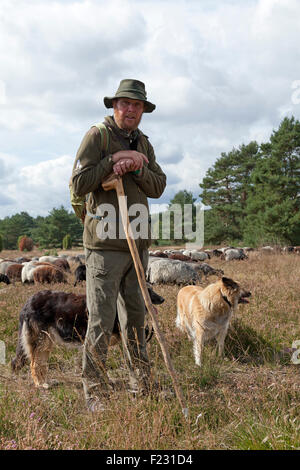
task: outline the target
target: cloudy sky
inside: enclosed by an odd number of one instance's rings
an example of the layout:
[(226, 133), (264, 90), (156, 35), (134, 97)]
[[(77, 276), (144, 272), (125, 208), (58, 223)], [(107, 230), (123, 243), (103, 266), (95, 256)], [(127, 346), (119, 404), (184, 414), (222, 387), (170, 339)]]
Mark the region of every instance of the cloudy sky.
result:
[(300, 0), (176, 0), (55, 0), (0, 0), (0, 219), (24, 210), (33, 216), (48, 214), (51, 209), (62, 204), (69, 209), (68, 181), (75, 156), (83, 135), (93, 123), (101, 121), (110, 112), (104, 107), (103, 96), (113, 96), (122, 78), (134, 78), (145, 81), (149, 100), (157, 105), (156, 112), (144, 115), (140, 128), (150, 137), (159, 163), (167, 174), (168, 185), (163, 197), (151, 203), (166, 203), (181, 189), (191, 190), (196, 198), (199, 194), (199, 184), (208, 169), (221, 154), (252, 140), (266, 141), (285, 115), (300, 117), (300, 51), (299, 46)]

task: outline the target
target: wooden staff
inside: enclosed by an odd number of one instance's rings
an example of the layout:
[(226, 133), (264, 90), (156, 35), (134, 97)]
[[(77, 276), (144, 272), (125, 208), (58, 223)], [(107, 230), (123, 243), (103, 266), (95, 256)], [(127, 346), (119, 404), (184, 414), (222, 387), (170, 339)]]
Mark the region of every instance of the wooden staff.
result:
[(188, 409), (185, 402), (182, 391), (177, 381), (176, 374), (172, 364), (163, 334), (160, 330), (156, 316), (157, 310), (152, 304), (147, 287), (144, 270), (140, 258), (132, 232), (129, 219), (125, 194), (121, 177), (114, 174), (111, 174), (108, 178), (103, 181), (102, 186), (105, 191), (114, 189), (117, 194), (119, 207), (124, 228), (127, 240), (134, 264), (138, 280), (146, 306), (151, 317), (154, 329), (163, 354), (166, 365), (172, 379), (175, 391), (185, 417), (188, 417)]

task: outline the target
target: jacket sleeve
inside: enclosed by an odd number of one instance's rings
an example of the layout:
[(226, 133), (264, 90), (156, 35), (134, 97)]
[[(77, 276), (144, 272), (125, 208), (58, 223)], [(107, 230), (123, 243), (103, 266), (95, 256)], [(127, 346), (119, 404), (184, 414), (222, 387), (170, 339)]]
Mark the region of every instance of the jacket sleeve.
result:
[(77, 153), (75, 163), (75, 168), (73, 169), (71, 181), (73, 191), (76, 196), (83, 196), (86, 194), (96, 190), (100, 186), (102, 181), (112, 172), (113, 167), (113, 163), (108, 155), (101, 158), (101, 135), (99, 129), (92, 127), (86, 134), (83, 139)]
[(147, 158), (148, 158), (149, 162), (148, 166), (144, 165), (139, 175), (132, 175), (135, 181), (145, 194), (147, 197), (154, 198), (159, 198), (162, 194), (166, 186), (166, 176), (156, 161), (155, 154), (152, 145), (148, 140), (148, 146), (149, 146)]

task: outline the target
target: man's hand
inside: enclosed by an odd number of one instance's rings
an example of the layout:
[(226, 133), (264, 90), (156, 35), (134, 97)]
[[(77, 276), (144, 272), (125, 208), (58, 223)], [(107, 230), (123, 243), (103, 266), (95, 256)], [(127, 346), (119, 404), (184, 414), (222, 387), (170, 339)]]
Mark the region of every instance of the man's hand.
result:
[(115, 164), (114, 163), (113, 169), (114, 173), (121, 176), (128, 172), (134, 171), (142, 169), (144, 162), (148, 163), (147, 157), (143, 154), (139, 152), (131, 150), (126, 150), (120, 151), (112, 155), (112, 160)]

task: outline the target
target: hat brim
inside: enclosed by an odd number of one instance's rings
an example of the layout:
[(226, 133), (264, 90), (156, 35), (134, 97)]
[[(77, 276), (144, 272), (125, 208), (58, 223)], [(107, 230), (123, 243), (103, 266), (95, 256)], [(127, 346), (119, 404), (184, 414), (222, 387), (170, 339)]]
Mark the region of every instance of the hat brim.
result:
[[(123, 98), (127, 98), (137, 100), (137, 98), (135, 94), (127, 93), (126, 94), (118, 96), (112, 97), (104, 97), (103, 101), (106, 108), (113, 108), (113, 100), (116, 99)], [(139, 100), (144, 102), (144, 112), (146, 113), (150, 113), (154, 111), (156, 107), (156, 105), (146, 100), (139, 99)]]

